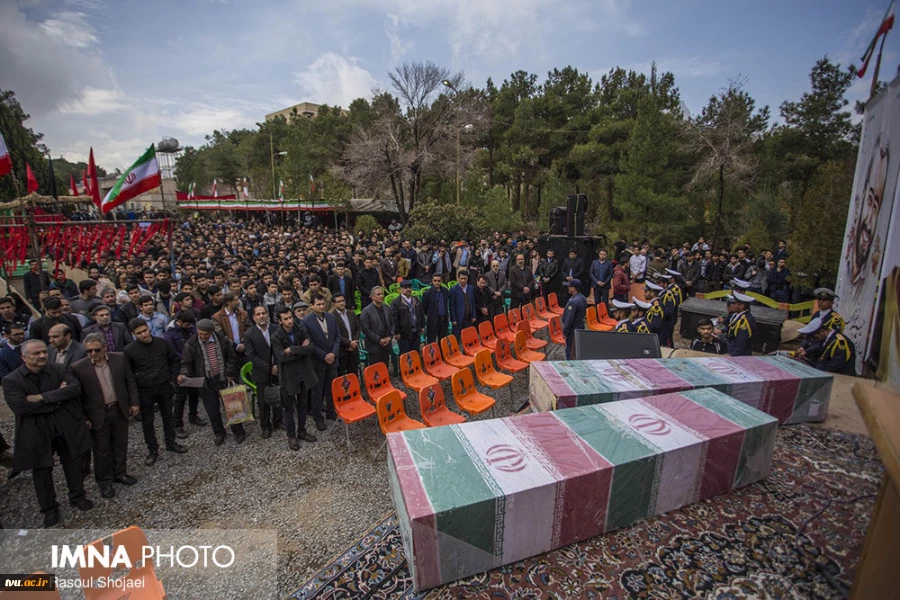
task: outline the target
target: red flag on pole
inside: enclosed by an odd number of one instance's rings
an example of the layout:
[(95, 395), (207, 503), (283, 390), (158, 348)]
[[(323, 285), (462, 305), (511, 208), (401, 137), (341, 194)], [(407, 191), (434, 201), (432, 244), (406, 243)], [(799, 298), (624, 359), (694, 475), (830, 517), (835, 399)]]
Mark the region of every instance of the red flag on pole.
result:
[(2, 134), (0, 134), (0, 176), (6, 175), (8, 173), (12, 170), (12, 161), (9, 152)]
[(27, 193), (29, 194), (38, 190), (38, 183), (30, 164), (26, 163), (27, 187)]
[(96, 167), (94, 160), (93, 150), (91, 147), (89, 157), (88, 174), (92, 182), (91, 193), (93, 203), (99, 208), (101, 207), (100, 187)]
[(88, 179), (87, 172), (83, 170), (82, 172), (83, 186), (83, 195), (91, 195), (90, 188), (90, 184)]
[(76, 182), (75, 183), (74, 173), (70, 173), (70, 184), (71, 192), (73, 196), (79, 196), (79, 195)]

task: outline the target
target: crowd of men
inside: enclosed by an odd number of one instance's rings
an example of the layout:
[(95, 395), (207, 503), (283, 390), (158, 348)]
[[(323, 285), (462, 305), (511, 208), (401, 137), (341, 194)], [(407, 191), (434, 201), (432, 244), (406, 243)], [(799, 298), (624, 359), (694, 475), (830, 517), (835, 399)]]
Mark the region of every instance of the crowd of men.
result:
[[(618, 331), (658, 334), (663, 345), (671, 346), (680, 302), (699, 291), (730, 289), (727, 321), (701, 325), (702, 350), (735, 355), (750, 354), (754, 326), (749, 297), (738, 288), (788, 299), (790, 287), (785, 243), (754, 258), (746, 245), (733, 252), (711, 252), (704, 240), (669, 249), (622, 241), (587, 264), (573, 249), (561, 260), (549, 249), (541, 257), (536, 239), (524, 235), (495, 235), (475, 243), (404, 239), (400, 225), (369, 234), (312, 227), (289, 230), (252, 221), (224, 222), (196, 219), (175, 230), (171, 246), (156, 238), (138, 252), (83, 265), (88, 277), (75, 285), (58, 266), (49, 273), (35, 260), (23, 279), (24, 297), (42, 312), (33, 316), (12, 298), (0, 298), (0, 375), (6, 400), (18, 419), (11, 467), (14, 473), (32, 470), (38, 502), (47, 527), (60, 521), (52, 477), (54, 454), (59, 456), (74, 508), (91, 510), (83, 482), (92, 469), (103, 498), (115, 496), (115, 484), (134, 485), (126, 463), (129, 418), (139, 418), (147, 452), (144, 465), (154, 466), (161, 452), (186, 453), (185, 407), (189, 424), (210, 428), (215, 447), (224, 444), (228, 436), (217, 393), (241, 379), (241, 368), (250, 363), (250, 377), (257, 387), (257, 415), (263, 440), (283, 428), (290, 450), (317, 441), (308, 424), (323, 432), (336, 416), (330, 386), (335, 376), (358, 371), (363, 352), (368, 363), (388, 362), (395, 345), (400, 353), (418, 349), (423, 337), (428, 343), (488, 320), (507, 309), (556, 293), (566, 307), (562, 321), (569, 357), (574, 331), (585, 326), (586, 292), (615, 311)], [(805, 358), (815, 361), (829, 353), (830, 333), (805, 349)], [(239, 423), (230, 427), (234, 443), (243, 444), (248, 432)], [(400, 294), (388, 305), (385, 289), (398, 282)], [(644, 283), (642, 298), (629, 297), (633, 283)], [(427, 286), (422, 294), (412, 294), (415, 279)], [(162, 425), (162, 445), (155, 424), (157, 412)]]

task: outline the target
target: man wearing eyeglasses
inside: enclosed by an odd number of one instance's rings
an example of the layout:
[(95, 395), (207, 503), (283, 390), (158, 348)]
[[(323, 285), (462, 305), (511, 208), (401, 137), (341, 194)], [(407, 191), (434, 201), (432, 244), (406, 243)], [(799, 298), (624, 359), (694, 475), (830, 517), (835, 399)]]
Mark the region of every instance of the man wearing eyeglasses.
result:
[(138, 390), (132, 371), (123, 354), (116, 352), (107, 352), (107, 340), (103, 334), (94, 332), (87, 335), (83, 343), (87, 356), (71, 365), (72, 372), (81, 384), (81, 400), (93, 441), (94, 471), (96, 480), (105, 499), (115, 497), (113, 482), (132, 486), (137, 480), (127, 473), (128, 417), (136, 416), (139, 411)]

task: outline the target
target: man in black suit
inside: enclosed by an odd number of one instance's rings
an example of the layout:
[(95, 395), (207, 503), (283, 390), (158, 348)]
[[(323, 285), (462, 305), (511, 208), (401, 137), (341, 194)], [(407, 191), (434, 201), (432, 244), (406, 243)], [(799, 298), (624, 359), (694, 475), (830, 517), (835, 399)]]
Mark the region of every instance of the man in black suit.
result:
[(575, 248), (571, 248), (568, 253), (568, 257), (563, 261), (562, 272), (563, 279), (561, 288), (563, 292), (568, 289), (567, 285), (570, 280), (575, 279), (581, 281), (587, 281), (587, 273), (584, 267), (584, 260), (578, 256)]
[(487, 287), (491, 289), (493, 297), (492, 301), (490, 318), (502, 312), (506, 292), (509, 288), (508, 280), (506, 274), (500, 267), (499, 261), (494, 260), (490, 262), (490, 267), (485, 274)]
[(398, 343), (400, 355), (414, 350), (419, 351), (421, 335), (425, 328), (425, 317), (421, 302), (412, 295), (412, 283), (408, 279), (400, 282), (401, 294), (392, 302), (391, 309), (395, 334), (399, 336)]
[(265, 392), (272, 377), (277, 376), (278, 372), (271, 350), (271, 334), (268, 310), (264, 305), (257, 305), (252, 311), (252, 318), (255, 325), (247, 329), (242, 339), (247, 359), (253, 364), (252, 379), (257, 388), (257, 397), (259, 420), (262, 431), (261, 438), (266, 439), (271, 437), (274, 423), (272, 407), (265, 400)]
[(529, 303), (535, 294), (536, 286), (531, 267), (526, 264), (525, 258), (525, 254), (517, 254), (515, 265), (510, 268), (509, 278), (511, 294), (511, 308), (518, 308), (524, 304)]
[(365, 349), (368, 355), (368, 361), (370, 365), (380, 362), (388, 366), (391, 352), (391, 346), (394, 334), (394, 329), (389, 308), (383, 303), (384, 293), (382, 287), (376, 286), (371, 289), (370, 304), (364, 308), (360, 316), (360, 323), (362, 332), (365, 336)]
[(96, 480), (105, 499), (115, 497), (113, 482), (129, 485), (136, 483), (136, 479), (127, 473), (128, 417), (136, 416), (139, 411), (139, 404), (137, 386), (128, 362), (121, 353), (107, 353), (107, 341), (101, 333), (87, 334), (84, 344), (88, 356), (72, 364), (72, 372), (81, 384), (81, 400), (93, 441), (94, 471)]
[(59, 523), (59, 511), (53, 482), (54, 452), (59, 456), (69, 491), (70, 504), (83, 511), (93, 509), (93, 503), (86, 498), (82, 476), (82, 457), (89, 448), (91, 443), (80, 401), (81, 387), (79, 382), (66, 366), (49, 363), (46, 344), (39, 340), (28, 340), (21, 345), (24, 364), (3, 379), (2, 384), (5, 400), (16, 417), (13, 470), (17, 472), (32, 470), (35, 488), (41, 511), (44, 515), (44, 525), (50, 527)]
[(62, 324), (57, 324), (50, 328), (48, 335), (50, 346), (48, 350), (48, 361), (57, 364), (62, 364), (67, 367), (86, 356), (86, 353), (82, 344), (76, 340), (72, 340), (72, 330), (68, 325)]
[[(214, 443), (217, 447), (224, 443), (226, 435), (220, 408), (219, 392), (234, 383), (235, 353), (233, 342), (222, 333), (215, 331), (217, 325), (210, 319), (201, 319), (197, 324), (197, 333), (185, 342), (177, 384), (182, 385), (186, 378), (205, 377), (204, 386), (199, 389), (199, 395), (209, 418), (214, 435)], [(236, 442), (241, 445), (247, 437), (242, 423), (230, 426)]]
[(346, 297), (339, 293), (332, 297), (332, 312), (336, 319), (341, 338), (341, 346), (338, 358), (338, 375), (344, 375), (350, 373), (357, 374), (359, 370), (359, 341), (360, 329), (359, 318), (353, 311), (346, 308)]
[(432, 287), (424, 291), (422, 299), (422, 305), (426, 321), (426, 342), (431, 343), (436, 342), (448, 335), (449, 319), (449, 291), (442, 287), (443, 277), (437, 273), (431, 277)]
[[(316, 374), (310, 359), (314, 351), (307, 332), (301, 324), (295, 322), (290, 308), (283, 306), (275, 313), (279, 323), (271, 337), (273, 350), (277, 362), (284, 407), (284, 421), (291, 450), (299, 450), (298, 438), (310, 442), (314, 442), (318, 439), (306, 431), (306, 419), (308, 410), (307, 393), (317, 382)], [(297, 423), (295, 428), (294, 419), (295, 411), (297, 415)]]
[(91, 313), (96, 323), (84, 329), (83, 333), (85, 337), (92, 333), (98, 333), (103, 336), (106, 344), (107, 352), (122, 352), (125, 346), (133, 340), (125, 325), (121, 323), (113, 321), (110, 309), (104, 303), (95, 307)]
[(312, 391), (312, 413), (318, 429), (323, 432), (327, 428), (324, 422), (323, 411), (326, 417), (332, 420), (337, 419), (332, 401), (331, 390), (331, 384), (336, 375), (338, 354), (339, 355), (341, 338), (337, 323), (336, 318), (325, 310), (325, 297), (320, 294), (316, 294), (311, 297), (312, 305), (312, 312), (304, 319), (303, 323), (309, 334), (313, 349), (313, 364), (318, 381)]
[(332, 292), (332, 304), (335, 295), (339, 293), (344, 295), (347, 308), (352, 311), (356, 309), (356, 301), (355, 296), (356, 288), (356, 284), (343, 261), (338, 261), (335, 266), (334, 273), (328, 278), (326, 287)]
[(29, 333), (29, 339), (39, 339), (49, 344), (49, 332), (50, 328), (57, 324), (63, 323), (69, 326), (73, 333), (73, 339), (78, 340), (81, 338), (82, 329), (78, 319), (72, 316), (62, 313), (62, 300), (58, 297), (50, 297), (45, 299), (44, 304), (45, 311), (43, 316), (31, 323)]

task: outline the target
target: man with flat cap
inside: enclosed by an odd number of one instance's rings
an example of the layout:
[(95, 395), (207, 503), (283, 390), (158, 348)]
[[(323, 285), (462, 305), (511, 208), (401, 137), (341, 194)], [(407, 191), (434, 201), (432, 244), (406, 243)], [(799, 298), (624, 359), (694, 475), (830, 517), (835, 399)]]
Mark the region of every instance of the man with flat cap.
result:
[(562, 332), (566, 340), (566, 347), (565, 352), (567, 361), (575, 358), (575, 331), (581, 329), (585, 329), (585, 321), (587, 306), (586, 298), (580, 293), (581, 285), (580, 279), (569, 279), (567, 284), (568, 288), (569, 299), (565, 307), (562, 319)]
[(752, 338), (755, 333), (756, 325), (755, 320), (750, 311), (750, 306), (754, 302), (753, 298), (734, 290), (727, 298), (727, 303), (729, 315), (727, 322), (727, 328), (725, 332), (725, 337), (728, 347), (728, 355), (733, 356), (752, 356)]
[(809, 364), (822, 371), (847, 375), (856, 376), (856, 350), (852, 341), (834, 328), (827, 326), (825, 321), (820, 318), (816, 318), (799, 330), (820, 345), (821, 349), (814, 359), (807, 358)]
[[(842, 316), (832, 309), (837, 296), (833, 291), (827, 288), (816, 288), (813, 293), (817, 301), (818, 309), (811, 317), (810, 323), (816, 320), (820, 320), (826, 328), (830, 328), (842, 333), (845, 326), (845, 322)], [(822, 350), (823, 346), (815, 336), (808, 335), (797, 352), (797, 356), (813, 364), (817, 361)]]
[(615, 299), (614, 298), (611, 302), (614, 309), (614, 317), (618, 322), (612, 331), (623, 333), (631, 333), (635, 332), (631, 319), (631, 312), (635, 305), (631, 303)]

